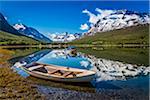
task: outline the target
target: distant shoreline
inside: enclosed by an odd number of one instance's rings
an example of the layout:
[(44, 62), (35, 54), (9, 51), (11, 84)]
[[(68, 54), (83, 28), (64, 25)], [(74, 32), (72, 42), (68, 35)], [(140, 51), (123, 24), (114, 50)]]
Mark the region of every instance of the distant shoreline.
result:
[(141, 44), (142, 45), (131, 44), (117, 45), (113, 44), (115, 45), (110, 44), (104, 45), (100, 45), (86, 44), (49, 44), (47, 45), (1, 45), (0, 48), (24, 48), (28, 47), (37, 48), (65, 48), (72, 45), (78, 47), (82, 47), (80, 48), (85, 47), (150, 47), (149, 45), (145, 45)]

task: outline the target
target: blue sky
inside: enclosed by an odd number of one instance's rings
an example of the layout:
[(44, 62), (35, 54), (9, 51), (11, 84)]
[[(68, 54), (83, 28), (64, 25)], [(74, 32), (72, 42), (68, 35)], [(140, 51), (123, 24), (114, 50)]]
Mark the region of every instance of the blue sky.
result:
[(5, 16), (6, 16), (10, 24), (14, 24), (19, 22), (23, 23), (28, 26), (34, 27), (35, 28), (39, 31), (45, 34), (49, 33), (60, 32), (69, 32), (73, 33), (78, 32), (84, 32), (80, 30), (80, 25), (86, 22), (87, 22), (89, 17), (85, 14), (82, 13), (83, 10), (86, 9), (92, 12), (92, 13), (96, 13), (95, 10), (95, 8), (106, 9), (115, 9), (113, 10), (122, 9), (127, 9), (133, 11), (144, 12), (148, 12), (148, 1), (87, 1), (89, 2), (81, 1), (71, 1), (73, 2), (65, 1), (61, 1), (63, 2), (57, 1), (21, 1), (23, 2), (15, 1), (0, 1), (0, 12)]

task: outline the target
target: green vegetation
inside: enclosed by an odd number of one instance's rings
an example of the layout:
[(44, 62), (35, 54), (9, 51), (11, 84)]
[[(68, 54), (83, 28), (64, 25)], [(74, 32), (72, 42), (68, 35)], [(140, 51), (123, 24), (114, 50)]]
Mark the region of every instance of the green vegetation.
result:
[(111, 48), (104, 48), (95, 47), (91, 48), (78, 48), (78, 51), (83, 53), (96, 56), (98, 58), (111, 59), (109, 60), (120, 61), (126, 63), (136, 64), (139, 65), (143, 65), (148, 66), (149, 64), (149, 48), (115, 48), (117, 47)]
[(16, 73), (12, 71), (10, 67), (11, 65), (8, 61), (14, 58), (22, 57), (32, 53), (36, 51), (36, 49), (31, 50), (31, 49), (17, 50), (12, 50), (4, 49), (0, 48), (0, 99), (9, 99), (18, 100), (19, 99), (23, 100), (27, 100), (32, 98), (34, 100), (40, 100), (45, 98), (42, 94), (38, 93), (38, 92), (35, 85), (33, 85), (33, 82), (24, 78), (20, 76)]
[(40, 44), (40, 42), (31, 38), (24, 36), (19, 36), (12, 34), (6, 32), (0, 31), (0, 45), (31, 45)]
[(43, 98), (44, 100), (44, 96), (40, 95), (36, 89), (36, 86), (33, 85), (32, 82), (30, 82), (27, 80), (23, 78), (16, 73), (13, 73), (11, 69), (7, 67), (3, 68), (0, 68), (0, 99), (13, 99), (18, 100), (16, 99), (21, 99), (25, 100), (33, 98), (31, 99), (36, 100), (41, 100)]
[(142, 45), (140, 44), (144, 45), (148, 45), (149, 43), (149, 25), (138, 25), (140, 26), (127, 27), (129, 28), (115, 30), (107, 32), (97, 33), (95, 35), (91, 36), (86, 36), (83, 38), (79, 40), (76, 40), (70, 43), (71, 44), (83, 44), (100, 45), (122, 45), (120, 46), (127, 45)]

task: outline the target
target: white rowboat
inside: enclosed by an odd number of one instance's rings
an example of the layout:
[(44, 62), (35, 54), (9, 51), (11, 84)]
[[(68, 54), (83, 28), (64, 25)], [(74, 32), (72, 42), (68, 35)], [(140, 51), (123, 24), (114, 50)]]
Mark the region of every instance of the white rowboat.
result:
[(92, 80), (95, 76), (95, 72), (93, 71), (88, 70), (84, 69), (70, 68), (62, 66), (50, 65), (38, 63), (33, 63), (33, 64), (26, 66), (22, 66), (21, 68), (27, 72), (29, 74), (35, 77), (46, 79), (52, 80), (54, 81), (69, 82), (88, 82), (92, 81)]

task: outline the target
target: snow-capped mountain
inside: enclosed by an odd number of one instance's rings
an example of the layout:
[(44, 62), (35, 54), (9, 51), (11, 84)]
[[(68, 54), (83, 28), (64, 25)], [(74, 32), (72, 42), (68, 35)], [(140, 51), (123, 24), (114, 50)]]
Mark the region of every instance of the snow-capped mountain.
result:
[(53, 42), (68, 42), (72, 41), (76, 39), (78, 39), (83, 35), (81, 33), (77, 33), (73, 34), (65, 32), (64, 33), (50, 34), (49, 37)]
[(18, 35), (18, 36), (22, 36), (22, 34), (21, 34), (15, 29), (11, 26), (3, 15), (4, 14), (0, 13), (0, 30), (7, 32), (11, 34)]
[(89, 22), (84, 24), (87, 24), (85, 25), (90, 24), (90, 27), (87, 33), (85, 34), (90, 35), (92, 35), (97, 32), (103, 32), (112, 30), (117, 29), (125, 28), (126, 27), (135, 26), (141, 24), (150, 24), (150, 15), (146, 13), (140, 13), (132, 11), (124, 10), (104, 10), (96, 8), (96, 11), (99, 13), (96, 15), (87, 10), (84, 10), (83, 13), (86, 13), (90, 18), (89, 17)]
[(18, 32), (22, 34), (30, 37), (43, 42), (50, 43), (51, 41), (51, 40), (39, 32), (35, 29), (31, 27), (27, 27), (26, 25), (19, 23), (20, 24), (16, 24), (13, 26), (17, 31), (18, 29)]

